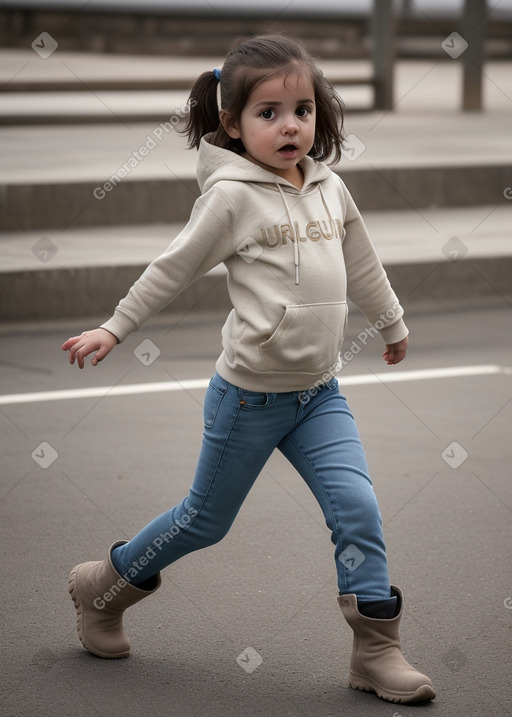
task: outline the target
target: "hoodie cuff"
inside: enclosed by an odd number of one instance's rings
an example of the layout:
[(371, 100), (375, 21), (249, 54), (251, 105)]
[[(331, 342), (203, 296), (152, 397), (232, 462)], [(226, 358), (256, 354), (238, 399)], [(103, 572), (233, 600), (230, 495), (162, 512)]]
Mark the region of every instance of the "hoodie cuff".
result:
[(394, 344), (399, 342), (408, 337), (409, 331), (402, 318), (400, 319), (392, 325), (384, 327), (379, 331), (386, 345)]
[(139, 328), (135, 321), (134, 321), (124, 314), (118, 311), (116, 311), (113, 316), (107, 321), (99, 326), (112, 333), (117, 338), (119, 343), (120, 343), (131, 333), (135, 331)]

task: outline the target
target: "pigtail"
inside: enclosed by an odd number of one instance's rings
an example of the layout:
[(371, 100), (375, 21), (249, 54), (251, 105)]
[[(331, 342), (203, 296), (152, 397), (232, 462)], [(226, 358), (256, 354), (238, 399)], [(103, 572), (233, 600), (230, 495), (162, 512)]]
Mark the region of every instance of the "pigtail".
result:
[(217, 92), (219, 81), (215, 71), (206, 71), (199, 76), (192, 87), (189, 99), (189, 116), (186, 125), (182, 131), (187, 135), (189, 148), (199, 148), (201, 138), (206, 134), (217, 131), (220, 123), (217, 99)]

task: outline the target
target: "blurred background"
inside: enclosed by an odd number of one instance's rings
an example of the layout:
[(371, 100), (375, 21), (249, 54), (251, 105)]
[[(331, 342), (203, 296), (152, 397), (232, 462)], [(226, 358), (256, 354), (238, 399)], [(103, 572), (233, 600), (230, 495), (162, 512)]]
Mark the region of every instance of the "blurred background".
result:
[[(223, 54), (231, 41), (240, 35), (258, 33), (268, 30), (271, 24), (273, 31), (286, 31), (302, 38), (311, 50), (323, 57), (364, 58), (368, 54), (371, 43), (369, 28), (373, 13), (379, 10), (372, 0), (318, 0), (313, 3), (308, 0), (262, 0), (258, 2), (235, 0), (150, 0), (144, 3), (133, 0), (95, 0), (85, 3), (81, 0), (9, 0), (2, 4), (2, 46), (24, 48), (33, 38), (33, 32), (43, 23), (49, 33), (53, 30), (59, 34), (59, 45), (62, 50), (174, 55)], [(439, 56), (439, 42), (456, 26), (463, 22), (466, 0), (382, 0), (378, 5), (391, 8), (396, 22), (395, 51), (398, 57)], [(483, 9), (487, 26), (487, 56), (511, 58), (512, 0), (491, 0)]]

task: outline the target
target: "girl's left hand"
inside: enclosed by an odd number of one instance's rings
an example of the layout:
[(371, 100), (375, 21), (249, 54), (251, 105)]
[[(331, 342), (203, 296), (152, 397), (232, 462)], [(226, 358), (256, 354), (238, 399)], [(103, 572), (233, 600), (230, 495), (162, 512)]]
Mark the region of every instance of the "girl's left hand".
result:
[(406, 355), (408, 343), (408, 337), (407, 337), (401, 341), (394, 344), (386, 345), (386, 350), (382, 355), (384, 359), (388, 365), (393, 365), (398, 363), (404, 359)]

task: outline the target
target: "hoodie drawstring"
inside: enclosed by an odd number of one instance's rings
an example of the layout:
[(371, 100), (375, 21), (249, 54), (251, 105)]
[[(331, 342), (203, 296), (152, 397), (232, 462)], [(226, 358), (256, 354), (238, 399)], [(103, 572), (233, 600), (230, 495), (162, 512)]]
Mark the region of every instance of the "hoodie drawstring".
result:
[[(298, 237), (296, 235), (293, 241), (294, 251), (295, 279), (295, 283), (297, 286), (300, 282), (300, 274), (299, 270), (300, 264), (300, 254)], [(330, 211), (322, 189), (321, 183), (318, 183), (318, 187), (323, 205), (329, 220), (330, 226), (334, 226), (334, 221)], [(281, 195), (282, 200), (285, 207), (290, 227), (294, 226), (290, 210), (284, 193), (280, 185), (277, 182), (276, 185)]]
[(331, 227), (335, 227), (335, 224), (324, 195), (321, 184), (319, 183), (318, 185), (322, 201), (323, 204), (329, 219), (329, 223)]
[[(296, 286), (300, 283), (299, 270), (299, 258), (300, 260), (298, 237), (295, 237), (293, 242), (294, 250), (295, 281)], [(287, 203), (285, 195), (280, 185), (277, 183), (276, 185), (281, 195), (282, 200), (285, 207), (290, 227), (293, 227), (293, 222), (290, 210)], [(324, 204), (325, 206), (325, 199)]]

